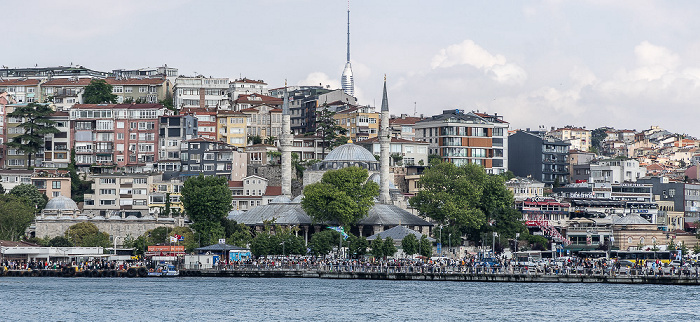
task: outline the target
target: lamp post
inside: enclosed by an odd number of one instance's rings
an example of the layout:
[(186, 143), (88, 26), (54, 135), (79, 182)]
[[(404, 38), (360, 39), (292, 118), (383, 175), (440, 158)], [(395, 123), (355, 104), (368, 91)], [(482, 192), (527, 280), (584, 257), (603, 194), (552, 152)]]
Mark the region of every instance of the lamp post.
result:
[[(449, 246), (448, 250), (450, 254), (453, 254), (453, 252), (451, 248), (451, 235), (453, 234), (449, 233), (448, 236), (448, 248)], [(453, 256), (451, 255), (450, 255), (451, 257)]]
[(440, 225), (440, 239), (438, 244), (439, 252), (439, 257), (442, 257), (442, 244), (441, 246), (442, 238), (442, 233), (443, 225)]

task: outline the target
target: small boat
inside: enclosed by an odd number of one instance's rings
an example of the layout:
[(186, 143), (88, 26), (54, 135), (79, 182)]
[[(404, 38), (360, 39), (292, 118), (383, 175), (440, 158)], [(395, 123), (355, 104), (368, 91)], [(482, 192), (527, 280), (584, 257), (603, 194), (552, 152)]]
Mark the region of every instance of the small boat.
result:
[(159, 277), (164, 277), (179, 276), (179, 272), (175, 267), (174, 265), (170, 264), (160, 264), (156, 266), (156, 269), (148, 272), (148, 276)]

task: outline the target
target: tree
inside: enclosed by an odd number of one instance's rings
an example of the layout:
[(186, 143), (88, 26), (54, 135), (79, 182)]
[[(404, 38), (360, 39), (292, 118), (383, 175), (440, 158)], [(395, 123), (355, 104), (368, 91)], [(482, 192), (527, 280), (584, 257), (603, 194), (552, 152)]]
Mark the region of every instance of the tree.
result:
[(49, 118), (54, 111), (47, 105), (34, 103), (30, 103), (25, 106), (17, 106), (13, 112), (8, 114), (8, 117), (20, 118), (25, 121), (16, 127), (23, 129), (23, 133), (12, 138), (11, 142), (7, 142), (8, 146), (15, 149), (19, 152), (27, 153), (27, 169), (30, 169), (32, 165), (32, 156), (44, 148), (44, 135), (61, 132), (54, 126), (57, 122)]
[(340, 235), (341, 234), (333, 230), (327, 229), (320, 232), (313, 234), (309, 243), (310, 253), (319, 256), (324, 256), (328, 254), (332, 251), (334, 246), (338, 245), (338, 240)]
[(392, 159), (395, 165), (401, 165), (401, 161), (403, 160), (403, 155), (400, 153), (392, 153), (390, 156)]
[(112, 93), (112, 85), (108, 84), (105, 80), (99, 79), (94, 79), (85, 87), (83, 95), (83, 102), (86, 104), (98, 104), (117, 103), (117, 95)]
[(357, 167), (349, 167), (340, 169), (327, 171), (320, 182), (308, 185), (304, 189), (304, 198), (301, 203), (304, 210), (315, 222), (335, 222), (345, 227), (356, 223), (361, 219), (367, 216), (369, 210), (373, 204), (373, 198), (377, 196), (379, 188), (375, 182), (368, 180), (368, 170)]
[(443, 162), (442, 158), (440, 155), (436, 154), (429, 154), (428, 157), (428, 164), (431, 165), (437, 164)]
[(249, 144), (252, 145), (262, 144), (263, 140), (260, 136), (256, 135), (257, 136), (249, 136), (248, 139)]
[(224, 228), (227, 243), (233, 245), (241, 247), (246, 247), (252, 241), (253, 237), (250, 231), (249, 227), (244, 224), (239, 224), (233, 220), (225, 219), (221, 221)]
[(377, 238), (371, 242), (370, 247), (372, 255), (377, 259), (385, 257), (385, 248), (383, 240), (381, 238)]
[(259, 257), (271, 255), (275, 253), (275, 244), (279, 243), (277, 236), (271, 234), (266, 231), (257, 234), (252, 240), (250, 244), (251, 253), (255, 256)]
[(264, 143), (268, 145), (275, 145), (275, 140), (276, 142), (277, 138), (273, 136), (269, 136), (265, 138), (264, 139)]
[(73, 148), (70, 155), (70, 163), (68, 164), (68, 168), (69, 174), (71, 178), (71, 198), (77, 203), (84, 201), (84, 195), (93, 193), (92, 185), (93, 181), (89, 180), (83, 180), (79, 174), (77, 173), (77, 169), (75, 157), (75, 149)]
[(36, 209), (33, 204), (31, 204), (24, 198), (13, 195), (2, 195), (0, 198), (0, 240), (19, 241), (21, 236), (23, 236), (26, 230), (35, 218), (34, 213)]
[(335, 112), (330, 111), (326, 106), (321, 111), (317, 112), (316, 123), (316, 135), (322, 138), (322, 155), (325, 155), (326, 145), (331, 150), (336, 147), (344, 144), (348, 141), (345, 135), (347, 134), (347, 130), (338, 124), (334, 118)]
[(608, 129), (604, 127), (600, 127), (602, 128), (597, 128), (592, 131), (591, 134), (591, 147), (596, 149), (594, 150), (598, 151), (602, 146), (602, 143), (605, 139), (607, 137), (607, 133), (606, 132)]
[(384, 257), (392, 257), (397, 251), (397, 249), (392, 238), (388, 237), (384, 240), (383, 245), (383, 253)]
[(414, 234), (409, 234), (403, 238), (401, 244), (403, 252), (407, 255), (410, 256), (417, 253), (419, 244), (418, 246), (419, 241)]
[(93, 223), (87, 222), (82, 222), (69, 227), (65, 234), (65, 235), (72, 244), (78, 247), (110, 247), (109, 236), (107, 233), (99, 231), (99, 229)]
[(183, 205), (189, 218), (193, 223), (191, 226), (196, 232), (200, 245), (203, 243), (207, 245), (217, 243), (219, 239), (224, 237), (225, 231), (221, 223), (226, 217), (231, 209), (232, 196), (228, 186), (228, 180), (224, 177), (219, 177), (198, 175), (197, 177), (190, 177), (185, 181), (181, 192)]
[(39, 192), (37, 188), (32, 184), (21, 184), (14, 187), (9, 193), (20, 198), (24, 198), (37, 212), (43, 210), (45, 206), (49, 199), (43, 193)]
[(2, 185), (1, 183), (0, 186), (0, 195), (5, 194), (6, 192), (3, 186)]
[(73, 247), (73, 245), (71, 241), (67, 238), (63, 236), (57, 236), (51, 239), (50, 239), (47, 245), (49, 247)]
[(432, 245), (425, 235), (423, 235), (420, 240), (419, 243), (419, 254), (422, 256), (427, 257), (431, 257), (432, 253)]
[(350, 254), (354, 256), (362, 256), (366, 254), (369, 244), (366, 237), (358, 237), (351, 234), (347, 241)]

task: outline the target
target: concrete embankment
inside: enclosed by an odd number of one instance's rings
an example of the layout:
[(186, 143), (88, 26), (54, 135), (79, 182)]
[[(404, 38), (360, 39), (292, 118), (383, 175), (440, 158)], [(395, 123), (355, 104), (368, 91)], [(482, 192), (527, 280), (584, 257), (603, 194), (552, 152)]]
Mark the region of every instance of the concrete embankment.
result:
[(678, 285), (700, 285), (700, 279), (693, 276), (677, 276), (665, 275), (661, 276), (647, 275), (619, 275), (615, 276), (605, 275), (561, 275), (539, 274), (476, 274), (454, 273), (411, 273), (399, 272), (395, 273), (387, 272), (351, 272), (304, 270), (225, 270), (221, 271), (215, 270), (188, 270), (180, 272), (182, 276), (236, 277), (249, 277), (254, 278), (258, 277), (271, 278), (314, 278), (337, 279), (403, 280), (430, 281), (492, 282), (546, 283), (600, 283), (623, 284), (655, 284)]

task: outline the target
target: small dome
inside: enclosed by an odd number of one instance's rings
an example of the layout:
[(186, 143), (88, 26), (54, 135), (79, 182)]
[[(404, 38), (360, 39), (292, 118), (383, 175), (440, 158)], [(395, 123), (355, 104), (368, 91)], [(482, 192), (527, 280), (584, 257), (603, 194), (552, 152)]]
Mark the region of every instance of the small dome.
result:
[(330, 152), (323, 161), (325, 162), (332, 161), (351, 161), (374, 162), (378, 162), (372, 153), (366, 149), (358, 145), (349, 143), (337, 147)]
[(47, 210), (79, 210), (78, 206), (73, 200), (62, 195), (58, 196), (48, 201), (44, 209)]

